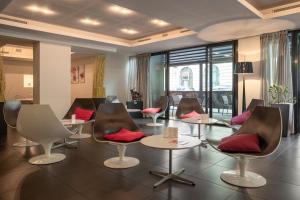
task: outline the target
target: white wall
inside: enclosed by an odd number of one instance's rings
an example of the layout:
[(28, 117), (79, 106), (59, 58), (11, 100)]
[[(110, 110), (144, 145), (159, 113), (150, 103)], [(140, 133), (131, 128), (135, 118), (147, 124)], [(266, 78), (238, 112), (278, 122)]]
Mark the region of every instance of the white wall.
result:
[[(126, 102), (127, 85), (128, 71), (127, 67), (128, 61), (128, 57), (129, 56), (115, 53), (107, 53), (106, 58), (105, 73), (104, 86), (106, 90), (106, 95), (114, 95), (118, 96), (119, 100), (124, 103)], [(85, 64), (86, 76), (86, 80), (84, 84), (80, 83), (81, 84), (72, 84), (71, 89), (72, 92), (71, 95), (73, 101), (76, 97), (88, 98), (92, 97), (93, 79), (94, 72), (95, 68), (95, 63), (96, 61), (95, 56), (91, 56), (87, 57), (75, 59), (72, 59), (72, 65), (81, 64)]]
[(23, 78), (24, 74), (33, 74), (33, 62), (31, 61), (14, 60), (8, 59), (4, 59), (4, 69), (6, 84), (5, 99), (10, 100), (18, 98), (27, 99), (31, 99), (33, 96), (33, 89), (31, 88), (25, 88), (23, 84)]
[[(253, 74), (249, 74), (245, 76), (246, 81), (245, 85), (247, 86), (245, 87), (246, 93), (246, 106), (249, 104), (252, 98), (262, 98), (262, 80), (261, 82), (262, 77), (260, 65), (261, 58), (260, 57), (260, 36), (254, 36), (256, 37), (251, 37), (238, 40), (238, 51), (239, 53), (238, 58), (238, 62), (247, 61), (253, 62), (253, 69), (254, 73)], [(240, 74), (239, 79), (239, 113), (241, 113), (242, 109), (242, 87), (243, 83), (242, 81), (242, 77)]]
[(69, 46), (59, 45), (41, 42), (34, 45), (34, 99), (35, 103), (45, 104), (49, 104), (57, 116), (58, 118), (62, 118), (70, 106), (71, 100), (70, 68), (71, 64), (71, 47)]

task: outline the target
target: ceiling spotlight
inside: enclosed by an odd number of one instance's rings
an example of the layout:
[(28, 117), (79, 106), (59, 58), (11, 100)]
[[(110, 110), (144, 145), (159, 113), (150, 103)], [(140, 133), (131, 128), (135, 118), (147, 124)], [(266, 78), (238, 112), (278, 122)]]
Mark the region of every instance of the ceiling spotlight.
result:
[(124, 28), (120, 30), (123, 31), (121, 32), (132, 35), (134, 34), (137, 34), (139, 32), (133, 29), (130, 29)]
[(169, 24), (169, 23), (162, 20), (156, 19), (152, 19), (150, 22), (155, 25), (163, 27), (164, 26), (168, 26)]
[(123, 7), (121, 7), (117, 5), (113, 5), (109, 7), (109, 10), (117, 14), (124, 15), (130, 15), (134, 13), (135, 12), (131, 10)]
[(87, 17), (85, 18), (79, 20), (79, 21), (84, 24), (88, 25), (97, 26), (101, 24), (99, 21), (92, 19), (91, 19)]
[(56, 12), (46, 7), (39, 6), (34, 4), (30, 5), (26, 7), (24, 7), (28, 10), (32, 12), (39, 13), (46, 15), (53, 15), (57, 14)]

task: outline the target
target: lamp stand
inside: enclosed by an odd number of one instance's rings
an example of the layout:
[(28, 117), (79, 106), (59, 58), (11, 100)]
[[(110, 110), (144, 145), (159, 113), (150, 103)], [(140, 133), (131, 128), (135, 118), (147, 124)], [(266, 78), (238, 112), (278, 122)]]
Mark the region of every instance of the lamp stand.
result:
[(245, 77), (243, 73), (242, 77), (243, 75), (243, 92), (242, 107), (242, 111), (243, 113), (246, 109), (246, 100), (245, 85)]

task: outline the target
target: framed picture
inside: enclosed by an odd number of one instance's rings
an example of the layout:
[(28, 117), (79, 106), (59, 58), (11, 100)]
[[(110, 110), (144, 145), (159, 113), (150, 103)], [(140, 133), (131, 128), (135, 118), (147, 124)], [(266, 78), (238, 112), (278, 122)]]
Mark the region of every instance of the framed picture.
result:
[(71, 66), (71, 84), (78, 84), (79, 82), (79, 74), (78, 67), (76, 64), (75, 66)]
[(79, 65), (78, 67), (79, 79), (79, 83), (85, 83), (85, 65)]

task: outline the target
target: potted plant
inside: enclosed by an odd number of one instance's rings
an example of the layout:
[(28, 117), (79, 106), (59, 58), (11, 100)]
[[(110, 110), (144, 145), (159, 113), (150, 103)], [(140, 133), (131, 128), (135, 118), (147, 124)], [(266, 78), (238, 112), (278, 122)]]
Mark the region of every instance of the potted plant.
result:
[(293, 109), (294, 108), (290, 105), (295, 103), (295, 99), (289, 95), (288, 87), (286, 86), (274, 84), (275, 85), (270, 86), (269, 90), (268, 91), (271, 97), (271, 99), (270, 103), (272, 107), (276, 107), (280, 108), (281, 111), (283, 131), (282, 134), (285, 138), (288, 134), (289, 124), (291, 108)]
[(5, 79), (3, 67), (3, 61), (1, 55), (0, 56), (0, 146), (4, 145), (6, 143), (7, 133), (7, 126), (4, 120), (3, 112), (3, 108), (5, 100)]

